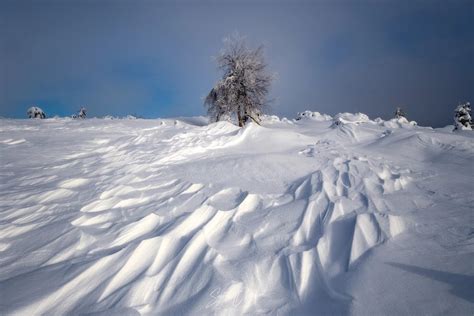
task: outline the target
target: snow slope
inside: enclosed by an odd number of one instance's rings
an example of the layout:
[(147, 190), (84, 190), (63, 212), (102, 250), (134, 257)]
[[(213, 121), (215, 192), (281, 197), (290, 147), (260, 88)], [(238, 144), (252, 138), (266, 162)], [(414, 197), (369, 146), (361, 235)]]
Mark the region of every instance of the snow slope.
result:
[(474, 314), (474, 263), (473, 177), (474, 133), (418, 127), (406, 121), (371, 120), (363, 114), (342, 113), (332, 118), (326, 115), (304, 115), (297, 122), (267, 116), (262, 127), (252, 124), (242, 129), (224, 122), (208, 125), (204, 117), (157, 120), (5, 120), (0, 122), (0, 314), (118, 314), (122, 315), (155, 314), (356, 314)]

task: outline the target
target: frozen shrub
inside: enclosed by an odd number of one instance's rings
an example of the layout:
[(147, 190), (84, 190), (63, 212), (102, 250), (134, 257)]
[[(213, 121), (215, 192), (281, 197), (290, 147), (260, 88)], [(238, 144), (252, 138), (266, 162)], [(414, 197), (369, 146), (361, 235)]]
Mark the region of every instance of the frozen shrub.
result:
[(81, 107), (80, 112), (79, 110), (78, 116), (79, 118), (84, 119), (86, 118), (86, 113), (87, 111), (85, 107)]
[(86, 118), (86, 114), (87, 110), (85, 107), (81, 107), (77, 114), (73, 115), (73, 118), (76, 119), (84, 119)]
[(467, 102), (466, 103), (458, 105), (455, 110), (454, 121), (454, 126), (455, 126), (454, 130), (472, 130), (472, 126), (471, 109), (470, 104), (471, 103)]
[(33, 106), (28, 109), (27, 114), (29, 118), (33, 118), (42, 119), (46, 118), (46, 116), (44, 112), (41, 108), (34, 106)]

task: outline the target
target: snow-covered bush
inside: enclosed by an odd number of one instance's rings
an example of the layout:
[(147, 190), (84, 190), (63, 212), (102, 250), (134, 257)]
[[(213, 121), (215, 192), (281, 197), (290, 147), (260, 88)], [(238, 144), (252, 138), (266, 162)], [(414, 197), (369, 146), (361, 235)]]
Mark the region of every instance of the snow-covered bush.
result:
[(41, 108), (34, 106), (33, 106), (28, 109), (27, 114), (29, 118), (33, 118), (42, 119), (46, 118), (46, 116), (44, 112)]
[(314, 112), (306, 110), (307, 111), (302, 112), (298, 112), (295, 120), (307, 119), (311, 119), (317, 121), (327, 121), (332, 119), (332, 117), (331, 116), (326, 114), (322, 114), (319, 112)]
[(472, 130), (472, 124), (471, 109), (470, 104), (471, 103), (467, 102), (466, 103), (458, 105), (455, 110), (454, 121), (454, 126), (455, 126), (454, 130)]
[(79, 118), (84, 119), (86, 118), (86, 113), (87, 111), (85, 107), (81, 107), (80, 112), (79, 110), (78, 116)]
[(76, 119), (84, 119), (86, 118), (86, 114), (87, 110), (85, 107), (81, 107), (77, 114), (73, 115), (73, 118)]
[(406, 118), (406, 113), (399, 107), (397, 107), (395, 113), (395, 118), (398, 119), (402, 118)]
[(225, 48), (217, 58), (218, 67), (224, 72), (222, 79), (212, 88), (205, 100), (205, 105), (208, 109), (208, 114), (212, 121), (230, 120), (237, 120), (239, 126), (243, 126), (247, 121), (251, 120), (259, 123), (263, 108), (267, 102), (267, 97), (271, 82), (273, 78), (267, 71), (267, 65), (263, 56), (263, 47), (261, 46), (256, 49), (249, 48), (246, 43), (244, 38), (234, 35), (224, 40)]

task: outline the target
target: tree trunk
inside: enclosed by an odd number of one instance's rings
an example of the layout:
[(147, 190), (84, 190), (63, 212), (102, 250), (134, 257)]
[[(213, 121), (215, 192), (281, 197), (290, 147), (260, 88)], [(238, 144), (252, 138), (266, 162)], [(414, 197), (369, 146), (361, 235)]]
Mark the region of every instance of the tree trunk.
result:
[(241, 110), (239, 106), (237, 113), (238, 119), (238, 121), (239, 127), (243, 127), (244, 126), (242, 114), (241, 116)]

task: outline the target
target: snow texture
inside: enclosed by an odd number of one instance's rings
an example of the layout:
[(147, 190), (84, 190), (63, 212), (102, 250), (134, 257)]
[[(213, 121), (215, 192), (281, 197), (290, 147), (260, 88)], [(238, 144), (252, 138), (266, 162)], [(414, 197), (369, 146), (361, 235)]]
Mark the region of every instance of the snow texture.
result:
[(243, 314), (321, 315), (334, 314), (373, 315), (474, 314), (474, 286), (473, 173), (474, 133), (453, 133), (449, 130), (419, 127), (401, 118), (389, 121), (372, 120), (363, 114), (342, 113), (332, 118), (323, 114), (299, 115), (303, 119), (292, 121), (271, 116), (263, 117), (261, 126), (251, 123), (241, 129), (227, 122), (207, 123), (203, 117), (155, 120), (127, 119), (92, 119), (0, 120), (0, 315), (29, 315), (100, 314), (112, 315)]

